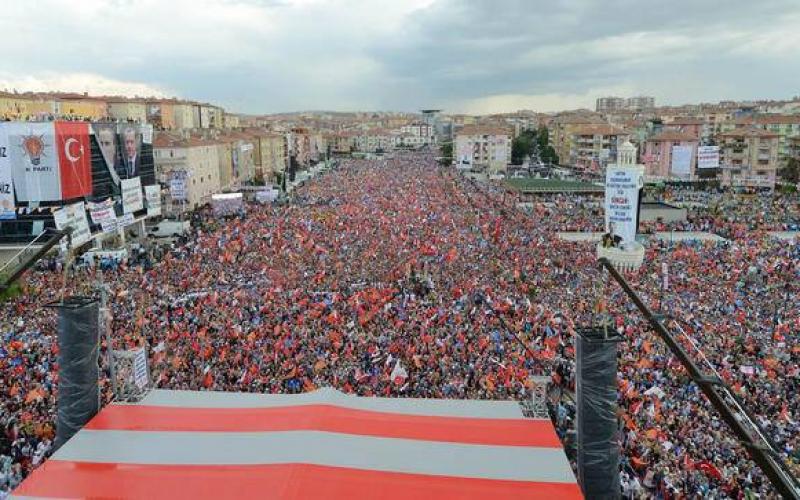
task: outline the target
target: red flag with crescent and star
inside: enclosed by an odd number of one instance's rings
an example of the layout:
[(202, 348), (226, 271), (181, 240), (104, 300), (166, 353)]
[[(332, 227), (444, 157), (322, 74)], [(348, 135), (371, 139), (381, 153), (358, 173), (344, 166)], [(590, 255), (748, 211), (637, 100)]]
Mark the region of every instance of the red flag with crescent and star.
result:
[(55, 123), (56, 148), (58, 152), (62, 200), (81, 197), (92, 195), (91, 151), (89, 135), (89, 124), (85, 122), (69, 122), (59, 121)]

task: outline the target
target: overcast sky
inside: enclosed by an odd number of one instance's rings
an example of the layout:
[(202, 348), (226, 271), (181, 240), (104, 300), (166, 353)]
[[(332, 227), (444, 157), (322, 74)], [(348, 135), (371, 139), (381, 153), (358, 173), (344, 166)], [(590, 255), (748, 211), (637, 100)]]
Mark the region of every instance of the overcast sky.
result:
[(725, 99), (787, 98), (800, 93), (800, 1), (796, 0), (154, 0), (3, 0), (0, 16), (0, 89), (87, 91), (91, 93), (176, 96), (213, 102), (235, 112), (260, 113), (306, 110), (416, 110), (433, 106), (451, 112), (483, 113), (527, 109), (547, 111), (593, 106), (596, 96), (653, 94), (659, 103), (674, 104)]

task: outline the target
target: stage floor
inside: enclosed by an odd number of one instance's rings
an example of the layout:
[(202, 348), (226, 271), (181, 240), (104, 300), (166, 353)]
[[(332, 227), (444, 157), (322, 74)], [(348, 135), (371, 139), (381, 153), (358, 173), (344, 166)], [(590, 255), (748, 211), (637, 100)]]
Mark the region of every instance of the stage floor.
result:
[(328, 388), (297, 395), (284, 395), (154, 390), (139, 404), (110, 404), (18, 487), (11, 498), (39, 497), (99, 497), (159, 499), (240, 498), (410, 499), (415, 498), (581, 498), (580, 490), (550, 421), (524, 418), (516, 402), (355, 397)]

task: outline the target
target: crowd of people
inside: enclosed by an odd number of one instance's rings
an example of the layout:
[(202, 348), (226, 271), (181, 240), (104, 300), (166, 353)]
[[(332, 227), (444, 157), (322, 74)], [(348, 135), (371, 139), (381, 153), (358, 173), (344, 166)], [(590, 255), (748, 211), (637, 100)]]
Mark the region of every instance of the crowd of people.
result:
[[(501, 186), (470, 181), (436, 164), (431, 154), (407, 153), (386, 160), (345, 160), (337, 170), (307, 182), (288, 206), (250, 205), (246, 214), (228, 220), (216, 219), (208, 209), (195, 215), (192, 235), (155, 259), (145, 258), (104, 269), (51, 266), (26, 275), (23, 294), (0, 305), (0, 492), (9, 491), (50, 454), (54, 433), (57, 346), (55, 313), (41, 306), (65, 295), (92, 293), (100, 278), (110, 287), (111, 335), (115, 348), (147, 346), (153, 383), (157, 388), (294, 393), (326, 386), (364, 396), (505, 399), (523, 400), (530, 393), (530, 375), (551, 375), (553, 382), (552, 416), (568, 449), (575, 416), (574, 337), (577, 330), (604, 318), (626, 339), (619, 347), (619, 400), (624, 494), (629, 498), (766, 498), (776, 493), (674, 358), (624, 296), (597, 269), (593, 244), (561, 241), (554, 234), (569, 227), (585, 230), (602, 220), (602, 210), (579, 196), (555, 195), (524, 213)], [(800, 303), (795, 288), (800, 273), (798, 244), (773, 241), (748, 222), (742, 228), (748, 237), (719, 243), (652, 244), (647, 249), (646, 265), (628, 278), (651, 306), (663, 310), (673, 328), (707, 369), (719, 374), (751, 410), (796, 474), (800, 460), (800, 400), (797, 396), (800, 357)], [(107, 376), (100, 381), (106, 402), (112, 397)], [(662, 263), (669, 269), (669, 286), (663, 289)]]

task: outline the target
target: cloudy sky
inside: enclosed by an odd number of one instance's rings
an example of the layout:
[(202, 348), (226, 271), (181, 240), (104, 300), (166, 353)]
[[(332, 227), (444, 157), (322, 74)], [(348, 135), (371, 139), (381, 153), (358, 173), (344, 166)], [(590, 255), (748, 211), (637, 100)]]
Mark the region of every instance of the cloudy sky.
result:
[(3, 0), (0, 28), (2, 35), (0, 89), (87, 91), (91, 93), (176, 96), (213, 102), (235, 112), (258, 113), (305, 110), (413, 110), (435, 106), (451, 112), (481, 113), (527, 109), (545, 111), (593, 106), (596, 96), (653, 94), (659, 103), (671, 104), (726, 99), (787, 98), (800, 93), (800, 2), (796, 0), (186, 0)]

